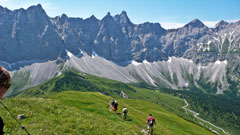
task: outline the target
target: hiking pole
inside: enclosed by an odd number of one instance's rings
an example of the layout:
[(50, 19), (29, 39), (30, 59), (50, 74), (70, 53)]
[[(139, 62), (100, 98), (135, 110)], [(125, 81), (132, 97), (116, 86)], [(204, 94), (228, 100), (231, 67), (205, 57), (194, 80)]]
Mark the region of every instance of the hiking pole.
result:
[(26, 135), (30, 135), (30, 134), (24, 126), (22, 125), (21, 124), (14, 116), (4, 104), (0, 101), (0, 102), (8, 112), (10, 115), (11, 113), (11, 115), (16, 122), (20, 125), (21, 129), (22, 129), (28, 134)]

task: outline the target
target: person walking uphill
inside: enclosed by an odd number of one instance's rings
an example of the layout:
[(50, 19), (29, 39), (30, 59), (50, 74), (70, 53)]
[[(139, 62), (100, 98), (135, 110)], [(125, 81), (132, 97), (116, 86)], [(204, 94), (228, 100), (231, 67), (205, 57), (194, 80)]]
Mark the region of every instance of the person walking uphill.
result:
[(127, 115), (128, 111), (126, 107), (124, 107), (122, 111), (123, 115), (123, 119), (126, 120)]
[[(10, 79), (11, 79), (9, 74), (7, 70), (4, 68), (0, 66), (0, 98), (1, 100), (3, 96), (6, 92), (10, 86)], [(3, 130), (4, 124), (2, 119), (0, 116), (0, 135), (3, 135), (4, 134)]]
[(114, 106), (113, 110), (115, 111), (113, 112), (116, 112), (118, 108), (118, 104), (116, 100), (115, 101)]
[(148, 126), (148, 135), (151, 135), (149, 134), (153, 135), (153, 128), (155, 124), (156, 126), (155, 118), (151, 116), (153, 115), (151, 114), (149, 114), (149, 118), (148, 116), (146, 123)]

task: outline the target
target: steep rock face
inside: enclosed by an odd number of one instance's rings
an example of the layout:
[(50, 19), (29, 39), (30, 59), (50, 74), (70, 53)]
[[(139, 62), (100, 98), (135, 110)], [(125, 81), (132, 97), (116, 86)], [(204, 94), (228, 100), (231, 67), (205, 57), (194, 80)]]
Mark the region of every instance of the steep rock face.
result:
[(22, 9), (12, 11), (5, 9), (0, 9), (4, 11), (0, 15), (0, 34), (4, 36), (0, 36), (0, 61), (6, 61), (10, 63), (13, 63), (17, 61), (40, 60), (38, 59), (44, 60), (48, 60), (55, 59), (61, 55), (61, 53), (64, 53), (64, 45), (59, 37), (55, 26), (51, 24), (49, 18), (44, 11), (40, 5), (30, 7), (26, 10)]
[(125, 61), (129, 59), (130, 59), (131, 55), (130, 50), (131, 46), (129, 46), (129, 42), (124, 35), (121, 30), (117, 23), (115, 22), (113, 17), (112, 17), (109, 12), (100, 22), (100, 28), (96, 37), (94, 41), (93, 49), (97, 52), (96, 53), (107, 59), (115, 61)]
[(92, 49), (91, 49), (93, 42), (93, 41), (95, 38), (99, 29), (99, 20), (93, 16), (85, 20), (84, 20), (81, 18), (68, 18), (64, 13), (60, 18), (59, 16), (51, 19), (52, 23), (56, 25), (57, 27), (57, 29), (65, 46), (65, 49), (69, 50), (75, 54), (77, 54), (80, 52), (80, 48), (91, 54)]
[(40, 5), (30, 7), (26, 10), (22, 9), (12, 11), (5, 8), (0, 7), (1, 12), (0, 15), (0, 34), (4, 36), (0, 36), (0, 45), (2, 53), (0, 53), (0, 61), (11, 63), (24, 60), (53, 60), (60, 56), (66, 56), (65, 50), (68, 50), (76, 55), (83, 51), (87, 52), (90, 55), (97, 54), (100, 56), (117, 63), (134, 60), (140, 62), (146, 60), (152, 62), (154, 61), (165, 60), (172, 56), (182, 57), (190, 59), (197, 63), (202, 63), (213, 62), (217, 60), (230, 59), (229, 54), (239, 52), (239, 44), (240, 40), (239, 33), (239, 22), (229, 24), (228, 22), (220, 21), (215, 28), (207, 28), (200, 20), (196, 19), (190, 22), (183, 27), (171, 30), (166, 30), (158, 23), (151, 23), (147, 22), (142, 24), (133, 24), (128, 17), (125, 11), (118, 15), (112, 16), (108, 13), (103, 19), (99, 20), (93, 16), (87, 19), (77, 18), (71, 18), (64, 14), (50, 19)]

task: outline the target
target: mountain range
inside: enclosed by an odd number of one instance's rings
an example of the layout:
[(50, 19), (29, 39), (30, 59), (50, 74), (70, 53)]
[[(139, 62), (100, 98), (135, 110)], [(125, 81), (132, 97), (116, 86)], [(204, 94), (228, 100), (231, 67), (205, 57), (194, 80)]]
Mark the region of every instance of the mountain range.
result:
[(238, 97), (240, 93), (240, 34), (240, 21), (233, 23), (221, 21), (213, 28), (209, 28), (203, 24), (200, 20), (196, 19), (182, 27), (177, 29), (165, 29), (158, 23), (152, 23), (148, 22), (141, 24), (135, 24), (131, 22), (124, 10), (121, 14), (113, 16), (109, 13), (100, 20), (93, 15), (86, 19), (69, 17), (65, 14), (52, 18), (48, 16), (40, 4), (26, 9), (10, 10), (6, 8), (0, 7), (0, 64), (10, 70), (13, 77), (13, 86), (7, 95), (13, 95), (18, 92), (41, 83), (49, 79), (60, 75), (63, 71), (71, 69), (128, 83), (138, 83), (160, 88), (167, 88), (179, 90), (198, 90), (210, 93), (228, 95), (234, 97)]

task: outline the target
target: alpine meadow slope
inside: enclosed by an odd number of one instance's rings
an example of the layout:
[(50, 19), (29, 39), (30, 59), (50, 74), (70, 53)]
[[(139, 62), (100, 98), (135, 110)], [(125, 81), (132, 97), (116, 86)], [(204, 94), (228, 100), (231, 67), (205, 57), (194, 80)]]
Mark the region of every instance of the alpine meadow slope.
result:
[[(205, 122), (200, 121), (194, 117), (191, 113), (187, 113), (182, 107), (185, 106), (184, 99), (188, 100), (190, 104), (188, 108), (193, 110), (199, 113), (201, 118), (211, 122), (218, 126), (235, 135), (239, 132), (239, 128), (240, 123), (238, 122), (240, 118), (239, 115), (239, 108), (240, 102), (231, 98), (227, 98), (221, 95), (211, 95), (204, 93), (201, 91), (175, 91), (167, 89), (156, 89), (150, 86), (146, 87), (146, 85), (140, 84), (127, 84), (112, 80), (95, 76), (80, 72), (70, 71), (72, 72), (67, 71), (61, 75), (32, 88), (30, 88), (20, 93), (16, 97), (27, 97), (25, 98), (34, 97), (48, 97), (59, 92), (73, 90), (77, 91), (90, 92), (99, 92), (106, 95), (119, 99), (123, 98), (136, 99), (143, 101), (150, 102), (156, 104), (169, 111), (183, 118), (188, 121), (192, 122), (207, 129), (215, 130), (220, 134), (225, 134), (222, 131)], [(143, 85), (147, 88), (142, 88)], [(224, 107), (228, 105), (228, 108)]]
[[(118, 100), (119, 104), (119, 110), (121, 110), (125, 105), (129, 111), (127, 121), (122, 120), (120, 114), (119, 115), (109, 110), (107, 106), (112, 97), (106, 96), (100, 93), (94, 92), (85, 92), (68, 91), (57, 93), (47, 98), (12, 98), (4, 100), (4, 102), (8, 107), (12, 108), (11, 111), (15, 114), (25, 114), (26, 118), (21, 121), (26, 127), (31, 134), (39, 135), (46, 134), (97, 134), (101, 135), (110, 134), (124, 134), (128, 135), (137, 134), (144, 134), (142, 131), (146, 130), (146, 126), (145, 121), (149, 113), (152, 113), (156, 118), (157, 126), (156, 124), (154, 134), (158, 135), (162, 134), (169, 135), (200, 135), (204, 134), (209, 135), (214, 134), (209, 131), (199, 126), (187, 121), (164, 109), (158, 105), (149, 102), (131, 99), (124, 99)], [(7, 112), (1, 111), (0, 113), (6, 123), (5, 132), (8, 134), (17, 134), (21, 135), (25, 134), (10, 117)]]

